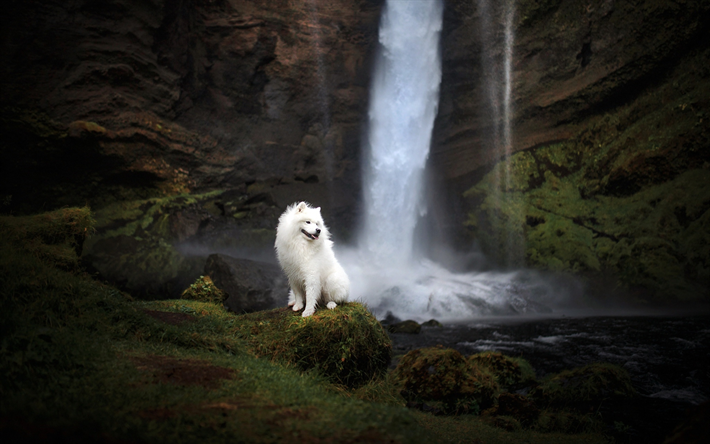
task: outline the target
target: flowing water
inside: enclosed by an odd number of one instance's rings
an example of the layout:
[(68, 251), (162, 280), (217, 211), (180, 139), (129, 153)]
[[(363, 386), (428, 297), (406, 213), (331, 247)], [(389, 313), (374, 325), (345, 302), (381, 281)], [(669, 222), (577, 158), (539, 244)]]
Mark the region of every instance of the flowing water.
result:
[(705, 310), (705, 316), (698, 311), (691, 313), (678, 313), (674, 316), (648, 312), (644, 316), (616, 315), (591, 316), (529, 315), (513, 317), (486, 317), (437, 328), (422, 328), (420, 335), (392, 334), (395, 357), (413, 349), (439, 345), (456, 349), (466, 356), (483, 351), (493, 350), (512, 356), (521, 356), (532, 364), (539, 379), (548, 374), (596, 362), (607, 362), (626, 368), (640, 397), (602, 406), (601, 415), (624, 423), (628, 428), (620, 442), (661, 443), (680, 421), (688, 417), (687, 410), (710, 400), (710, 375), (707, 364), (708, 352), (710, 348), (710, 317)]
[[(577, 297), (568, 287), (556, 286), (540, 274), (530, 271), (452, 273), (445, 268), (418, 255), (415, 243), (423, 241), (415, 236), (416, 225), (427, 210), (423, 198), (424, 174), (438, 102), (441, 67), (439, 40), (442, 24), (442, 3), (438, 0), (388, 0), (384, 8), (379, 31), (380, 51), (376, 64), (370, 102), (367, 168), (363, 177), (365, 212), (358, 250), (339, 252), (353, 285), (352, 297), (366, 302), (379, 315), (390, 312), (397, 316), (418, 319), (435, 317), (443, 321), (454, 321), (478, 316), (548, 312)], [(487, 105), (494, 113), (494, 148), (501, 151), (500, 158), (509, 152), (512, 141), (512, 98), (513, 22), (515, 11), (512, 0), (507, 2), (502, 14), (490, 12), (488, 1), (482, 2), (484, 40), (494, 42), (493, 35), (502, 34), (503, 58), (487, 57), (483, 62), (487, 66), (484, 81), (489, 92)], [(501, 180), (507, 184), (510, 174), (505, 174)]]
[(421, 191), (434, 121), (437, 112), (441, 69), (439, 50), (439, 36), (442, 24), (442, 6), (439, 0), (410, 1), (406, 0), (388, 0), (383, 11), (379, 34), (381, 49), (377, 59), (370, 99), (368, 148), (369, 168), (364, 177), (365, 218), (360, 239), (362, 253), (370, 263), (391, 268), (407, 267), (413, 260), (414, 231), (423, 206)]

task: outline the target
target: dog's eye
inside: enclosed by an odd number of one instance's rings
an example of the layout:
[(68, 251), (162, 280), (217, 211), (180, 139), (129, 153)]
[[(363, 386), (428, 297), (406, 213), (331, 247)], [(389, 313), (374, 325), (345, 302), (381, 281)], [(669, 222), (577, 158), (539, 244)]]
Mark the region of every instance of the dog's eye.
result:
[(308, 224), (312, 223), (309, 221), (304, 222), (307, 224)]

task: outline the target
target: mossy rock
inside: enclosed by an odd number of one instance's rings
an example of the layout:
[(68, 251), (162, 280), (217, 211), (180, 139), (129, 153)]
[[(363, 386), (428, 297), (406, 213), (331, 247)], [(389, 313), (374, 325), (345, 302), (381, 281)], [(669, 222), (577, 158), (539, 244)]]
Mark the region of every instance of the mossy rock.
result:
[(494, 375), (498, 383), (502, 387), (511, 387), (529, 385), (534, 384), (536, 380), (534, 371), (531, 365), (523, 358), (511, 357), (506, 356), (498, 352), (488, 351), (469, 356), (467, 359), (470, 363), (479, 367), (488, 369), (489, 372)]
[(549, 406), (566, 407), (597, 405), (606, 399), (634, 397), (636, 392), (632, 385), (627, 371), (615, 365), (606, 363), (594, 363), (583, 367), (563, 371), (545, 379), (542, 383), (530, 392), (530, 397), (538, 404)]
[(48, 264), (66, 269), (72, 269), (78, 267), (78, 260), (82, 250), (84, 240), (93, 232), (94, 222), (91, 212), (87, 206), (82, 208), (67, 208), (31, 216), (18, 217), (8, 216), (0, 218), (0, 228), (5, 236), (9, 236), (6, 240), (17, 244)]
[(182, 296), (183, 299), (195, 300), (203, 302), (223, 303), (227, 296), (225, 292), (217, 287), (209, 276), (200, 276), (192, 285), (183, 291)]
[(457, 350), (434, 347), (414, 350), (406, 354), (399, 362), (394, 372), (395, 377), (403, 387), (403, 393), (409, 401), (439, 402), (442, 411), (449, 413), (477, 413), (493, 403), (498, 390), (498, 385), (494, 377), (484, 369), (470, 363)]
[(391, 333), (415, 334), (419, 334), (421, 330), (421, 325), (415, 321), (411, 320), (406, 320), (401, 322), (387, 326), (387, 330)]
[(305, 318), (287, 307), (236, 316), (235, 335), (247, 341), (258, 356), (266, 356), (276, 360), (295, 365), (304, 370), (317, 370), (335, 383), (351, 387), (357, 387), (385, 373), (390, 362), (392, 347), (389, 337), (375, 317), (361, 303), (348, 303), (339, 306), (332, 310), (320, 309), (313, 315)]

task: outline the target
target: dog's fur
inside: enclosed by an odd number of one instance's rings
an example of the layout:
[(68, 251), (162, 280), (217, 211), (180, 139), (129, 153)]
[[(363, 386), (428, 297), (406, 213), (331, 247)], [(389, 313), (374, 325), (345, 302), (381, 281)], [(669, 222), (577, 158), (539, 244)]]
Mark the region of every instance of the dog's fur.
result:
[(289, 206), (279, 219), (275, 244), (278, 261), (288, 278), (290, 287), (289, 304), (295, 312), (304, 309), (302, 316), (306, 317), (313, 314), (318, 303), (325, 303), (328, 309), (334, 309), (338, 303), (347, 302), (350, 284), (346, 273), (336, 259), (332, 249), (332, 243), (328, 229), (324, 223), (319, 208), (314, 208), (305, 202), (299, 202)]

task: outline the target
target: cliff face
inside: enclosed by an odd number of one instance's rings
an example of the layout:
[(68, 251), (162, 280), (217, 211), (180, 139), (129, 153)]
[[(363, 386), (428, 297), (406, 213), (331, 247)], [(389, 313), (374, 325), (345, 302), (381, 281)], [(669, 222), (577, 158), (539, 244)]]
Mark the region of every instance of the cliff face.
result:
[[(363, 117), (366, 113), (371, 56), (375, 48), (381, 2), (355, 1), (314, 1), (162, 0), (60, 1), (40, 0), (23, 2), (13, 1), (3, 15), (0, 76), (3, 132), (3, 195), (12, 211), (86, 203), (100, 207), (117, 200), (220, 188), (243, 188), (254, 182), (265, 182), (287, 201), (297, 194), (309, 198), (327, 200), (328, 193), (359, 188), (358, 157)], [(357, 193), (349, 192), (346, 205), (357, 199)]]
[[(568, 0), (521, 0), (515, 2), (512, 80), (512, 152), (568, 138), (591, 117), (624, 104), (666, 76), (677, 63), (694, 49), (707, 45), (710, 7), (704, 1), (677, 1), (649, 0), (635, 3), (606, 0), (579, 2)], [(460, 178), (495, 160), (497, 153), (493, 144), (497, 114), (491, 106), (489, 80), (500, 87), (503, 81), (504, 35), (504, 1), (485, 8), (475, 2), (453, 0), (447, 2), (443, 41), (443, 74), (439, 118), (431, 157), (433, 166), (446, 178)]]
[[(465, 9), (465, 3), (454, 3), (450, 20), (447, 49), (437, 140), (431, 161), (443, 179), (455, 221), (466, 218), (467, 234), (458, 239), (459, 246), (478, 243), (487, 255), (500, 263), (582, 273), (618, 285), (643, 299), (710, 299), (710, 251), (706, 246), (710, 237), (710, 195), (708, 109), (710, 102), (710, 5), (701, 1), (624, 3), (620, 2), (518, 1), (514, 48), (512, 117), (513, 137), (507, 155), (494, 147), (496, 116), (484, 89), (487, 64), (502, 64), (501, 50), (491, 52), (473, 30), (481, 25), (481, 9)], [(501, 49), (502, 30), (489, 36)], [(456, 221), (450, 231), (461, 233)]]
[[(75, 0), (12, 0), (0, 18), (0, 175), (0, 211), (20, 213), (88, 203), (98, 212), (99, 228), (87, 254), (95, 264), (170, 263), (169, 278), (145, 265), (145, 282), (157, 285), (199, 272), (200, 265), (187, 260), (175, 245), (186, 242), (256, 250), (269, 247), (279, 213), (288, 203), (304, 199), (320, 205), (341, 240), (354, 230), (360, 199), (360, 156), (382, 0)], [(504, 262), (611, 275), (625, 285), (691, 296), (708, 281), (710, 253), (694, 247), (707, 236), (707, 129), (710, 4), (701, 0), (622, 2), (610, 0), (520, 0), (515, 2), (512, 78), (512, 141), (507, 159), (500, 152), (501, 107), (489, 99), (500, 92), (505, 44), (503, 2), (446, 1), (442, 36), (443, 80), (430, 160), (434, 181), (431, 201), (448, 216), (431, 222), (464, 250), (477, 241), (489, 256)], [(122, 266), (99, 270), (120, 282)], [(686, 196), (665, 201), (652, 190)], [(159, 245), (165, 260), (148, 257)]]

